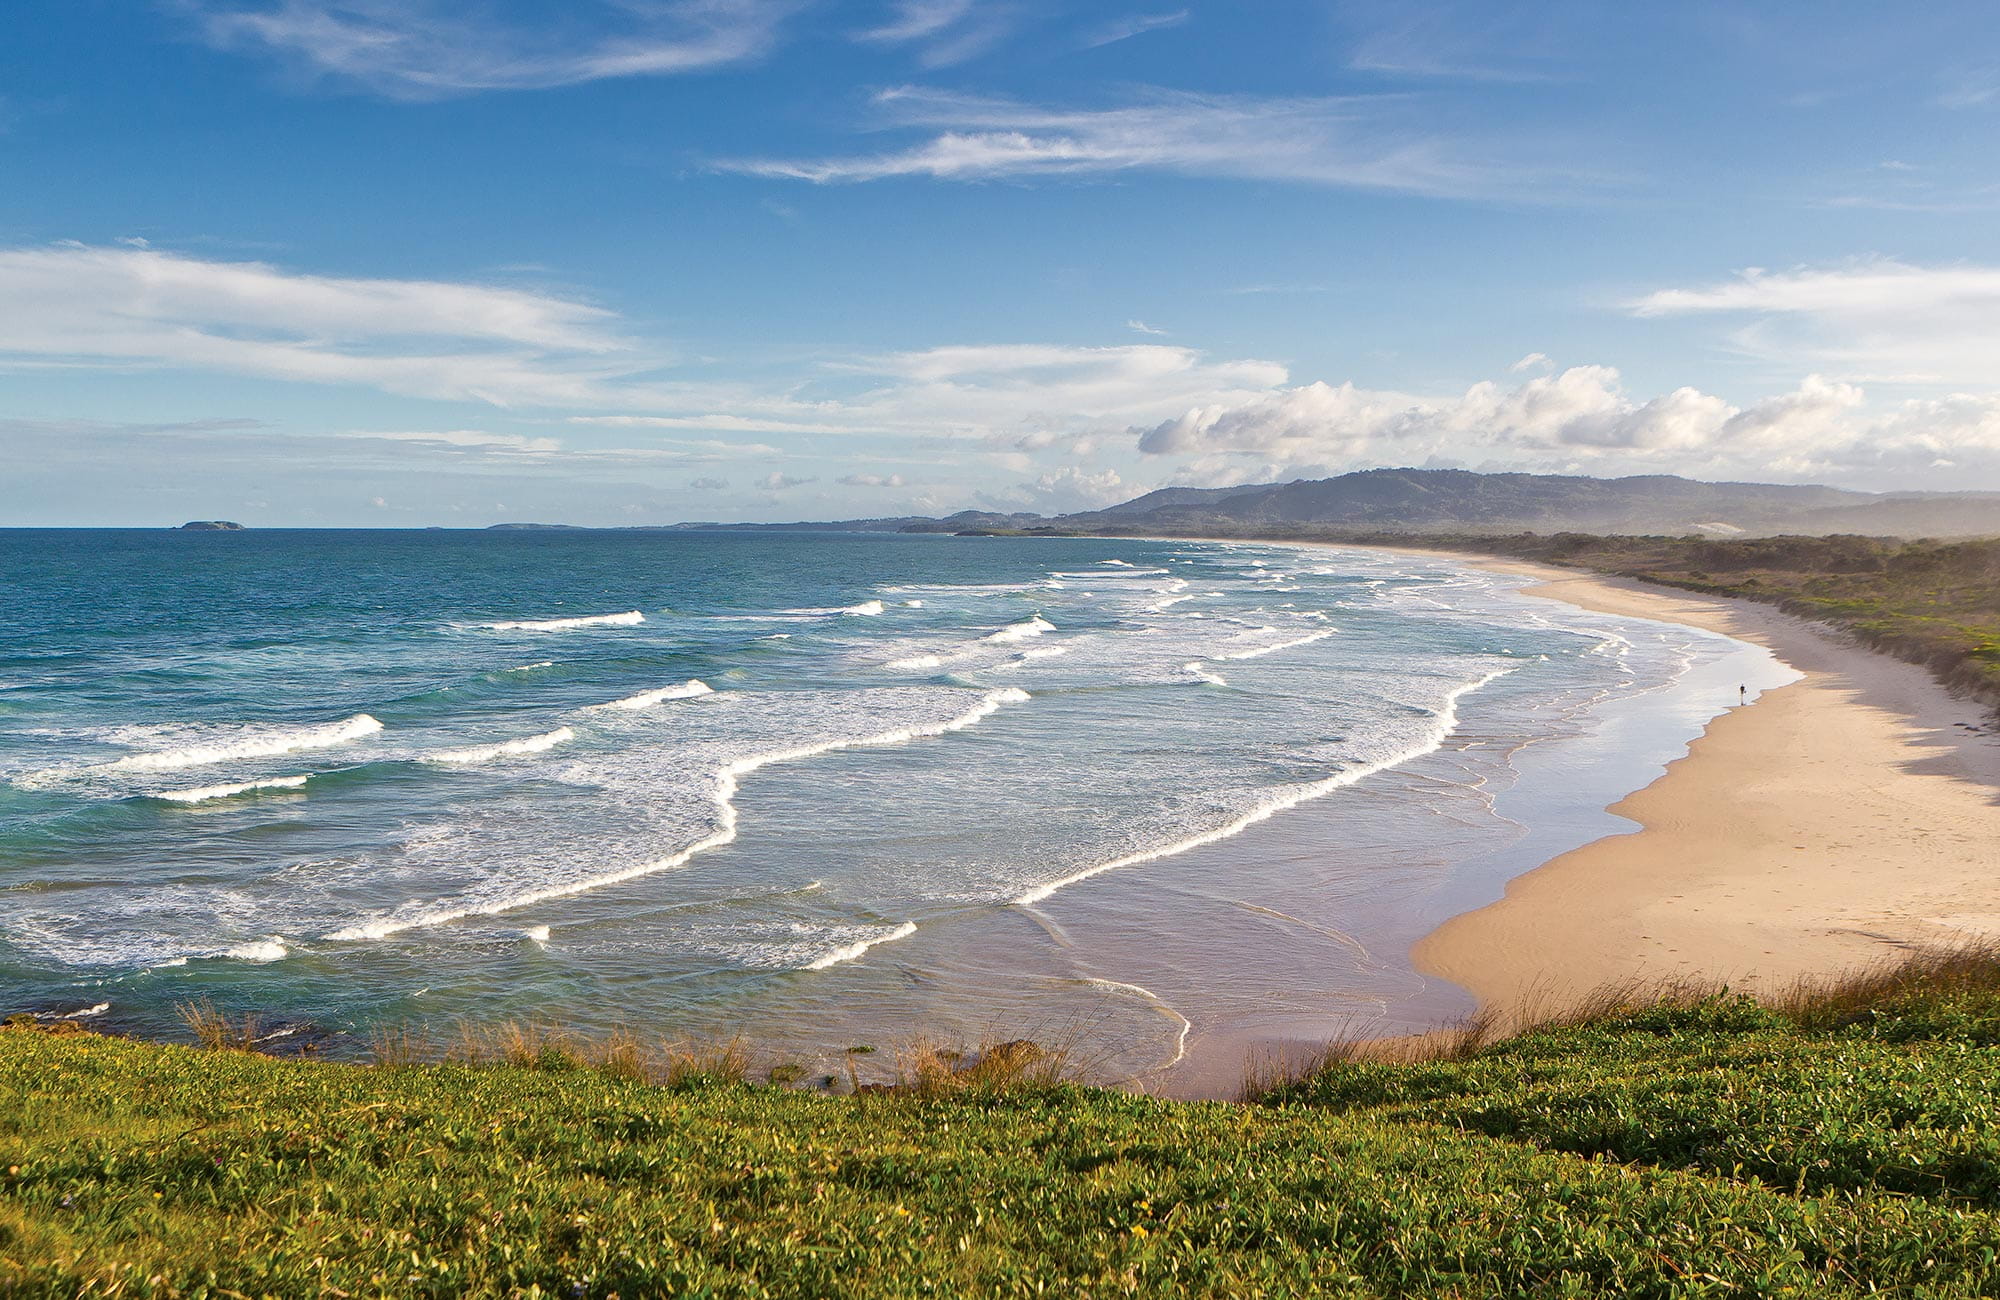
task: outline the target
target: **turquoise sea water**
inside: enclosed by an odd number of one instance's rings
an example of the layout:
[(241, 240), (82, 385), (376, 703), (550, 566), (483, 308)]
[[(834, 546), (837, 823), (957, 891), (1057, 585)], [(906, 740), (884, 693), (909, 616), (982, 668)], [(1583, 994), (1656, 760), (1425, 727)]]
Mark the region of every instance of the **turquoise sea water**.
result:
[(694, 1036), (743, 1030), (810, 1055), (913, 1031), (974, 1039), (1066, 1023), (1085, 1028), (1114, 1072), (1141, 1072), (1178, 1059), (1193, 1034), (1345, 1007), (1400, 1025), (1449, 1005), (1407, 970), (1407, 940), (1539, 858), (1610, 829), (1603, 804), (1650, 778), (1744, 682), (1782, 679), (1761, 651), (1681, 627), (1593, 615), (1512, 593), (1513, 581), (1432, 559), (1272, 545), (810, 534), (0, 531), (0, 1004), (158, 1033), (175, 1025), (174, 1003), (203, 995), (281, 1027), (309, 1020), (357, 1043), (376, 1025), (532, 1017)]

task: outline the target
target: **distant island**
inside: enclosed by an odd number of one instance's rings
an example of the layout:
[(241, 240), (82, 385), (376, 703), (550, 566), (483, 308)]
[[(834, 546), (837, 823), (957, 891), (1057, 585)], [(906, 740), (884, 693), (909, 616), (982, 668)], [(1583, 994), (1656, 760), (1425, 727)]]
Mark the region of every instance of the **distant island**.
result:
[(237, 522), (222, 520), (209, 520), (207, 521), (190, 521), (180, 526), (180, 531), (245, 531), (245, 526)]

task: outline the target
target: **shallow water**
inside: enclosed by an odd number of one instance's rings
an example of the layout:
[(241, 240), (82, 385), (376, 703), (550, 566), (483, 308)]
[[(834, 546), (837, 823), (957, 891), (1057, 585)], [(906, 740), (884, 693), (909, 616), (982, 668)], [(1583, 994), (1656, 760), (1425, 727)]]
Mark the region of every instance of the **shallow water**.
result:
[(739, 1030), (811, 1058), (916, 1032), (955, 1039), (1060, 1033), (1081, 1039), (1104, 1074), (1154, 1072), (1206, 1036), (1315, 1034), (1337, 1019), (1401, 1028), (1460, 1009), (1408, 969), (1408, 942), (1546, 856), (1616, 828), (1603, 806), (1650, 779), (1736, 691), (1784, 679), (1764, 652), (1690, 628), (1596, 615), (1513, 594), (1513, 581), (1430, 558), (1271, 545), (807, 534), (258, 532), (233, 534), (0, 532), (0, 1001), (158, 1032), (189, 997), (332, 1026), (362, 1039), (374, 1025), (533, 1016), (694, 1036)]

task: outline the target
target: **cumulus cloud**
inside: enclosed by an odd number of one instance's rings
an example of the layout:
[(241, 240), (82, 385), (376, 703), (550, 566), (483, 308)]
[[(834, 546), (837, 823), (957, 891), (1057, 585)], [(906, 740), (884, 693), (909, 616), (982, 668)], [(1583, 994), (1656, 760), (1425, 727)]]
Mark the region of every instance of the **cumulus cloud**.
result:
[(2000, 267), (1971, 265), (1925, 267), (1887, 258), (1832, 268), (1802, 268), (1778, 273), (1752, 267), (1729, 280), (1703, 286), (1655, 290), (1627, 304), (1637, 316), (1710, 315), (1748, 318), (1730, 337), (1735, 346), (1749, 354), (1792, 365), (1835, 371), (1850, 379), (1933, 384), (1946, 383), (1990, 386), (2000, 382), (1994, 358), (2000, 355)]
[(1579, 171), (1511, 161), (1498, 145), (1454, 142), (1407, 124), (1408, 103), (1398, 98), (1271, 98), (1154, 91), (1124, 106), (1102, 109), (1052, 107), (917, 87), (903, 87), (878, 94), (876, 105), (893, 126), (937, 133), (918, 145), (898, 151), (825, 159), (736, 159), (717, 164), (724, 171), (821, 183), (850, 183), (916, 176), (958, 181), (1100, 175), (1142, 170), (1444, 196), (1519, 196), (1598, 182)]
[(561, 15), (533, 25), (501, 22), (469, 6), (437, 0), (290, 0), (253, 4), (189, 0), (204, 35), (217, 47), (280, 56), (315, 73), (336, 77), (394, 98), (427, 99), (479, 91), (546, 88), (605, 79), (696, 72), (756, 59), (774, 45), (780, 23), (799, 6), (795, 0), (577, 0), (550, 10)]
[(1854, 386), (1811, 375), (1792, 391), (1742, 407), (1688, 386), (1642, 400), (1626, 393), (1617, 370), (1602, 366), (1578, 366), (1508, 387), (1486, 380), (1453, 398), (1435, 399), (1321, 383), (1285, 388), (1239, 403), (1191, 408), (1182, 415), (1136, 431), (1142, 453), (1205, 458), (1210, 469), (1233, 461), (1253, 461), (1266, 472), (1291, 467), (1477, 460), (1531, 469), (1674, 467), (1693, 471), (1735, 467), (1795, 471), (1855, 453), (1866, 439), (1852, 418), (1865, 396)]
[(837, 481), (841, 484), (849, 486), (875, 488), (901, 488), (907, 485), (905, 479), (899, 474), (882, 475), (868, 474), (850, 474), (840, 477)]
[(1079, 466), (1067, 466), (1042, 474), (1032, 481), (1018, 485), (1016, 496), (1032, 510), (1045, 514), (1067, 513), (1096, 508), (1116, 503), (1136, 495), (1115, 469), (1105, 469), (1094, 472)]

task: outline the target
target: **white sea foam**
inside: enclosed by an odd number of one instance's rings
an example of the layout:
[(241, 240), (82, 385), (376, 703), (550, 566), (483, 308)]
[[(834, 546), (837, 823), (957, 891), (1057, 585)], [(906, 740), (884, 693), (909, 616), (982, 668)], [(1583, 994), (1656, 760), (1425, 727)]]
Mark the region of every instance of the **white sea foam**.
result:
[(1019, 906), (1032, 906), (1049, 898), (1060, 890), (1106, 872), (1175, 855), (1234, 836), (1276, 814), (1355, 783), (1371, 775), (1408, 763), (1441, 747), (1457, 726), (1457, 703), (1465, 695), (1477, 690), (1513, 670), (1499, 669), (1450, 690), (1424, 738), (1404, 751), (1381, 760), (1357, 765), (1320, 780), (1283, 788), (1226, 824), (1174, 843), (1135, 853), (1091, 866), (1025, 892), (1012, 901)]
[(919, 670), (940, 667), (944, 661), (940, 655), (927, 654), (890, 661), (883, 666), (898, 670)]
[(1139, 985), (1084, 975), (1084, 983), (1114, 991), (1137, 995), (1165, 1017), (1178, 1023), (1174, 1051), (1171, 1057), (1154, 1070), (1164, 1070), (1177, 1064), (1184, 1058), (1186, 1043), (1192, 1029), (1192, 1022), (1151, 990)]
[(88, 1019), (101, 1016), (109, 1010), (111, 1005), (109, 1002), (102, 1002), (69, 1013), (41, 1013), (36, 1016), (37, 1020), (54, 1021)]
[(1217, 686), (1228, 686), (1227, 680), (1208, 670), (1201, 661), (1193, 661), (1182, 665), (1182, 671), (1187, 672), (1201, 682)]
[[(1335, 632), (1330, 629), (1309, 634), (1270, 645), (1224, 654), (1216, 657), (1231, 660), (1244, 660), (1256, 658), (1321, 640), (1334, 636)], [(1261, 631), (1272, 631), (1276, 629), (1265, 628)]]
[(597, 626), (628, 626), (642, 624), (646, 621), (641, 611), (634, 610), (620, 613), (541, 620), (516, 620), (495, 622), (482, 625), (485, 630), (505, 631), (557, 632)]
[(671, 855), (594, 875), (492, 899), (472, 901), (450, 900), (402, 908), (390, 914), (347, 925), (324, 936), (335, 941), (372, 940), (416, 928), (426, 928), (477, 915), (492, 915), (613, 885), (681, 866), (700, 854), (736, 840), (739, 816), (733, 801), (743, 779), (762, 767), (805, 759), (845, 749), (895, 745), (954, 732), (978, 723), (1006, 704), (1026, 702), (1031, 696), (1015, 687), (986, 692), (975, 706), (942, 722), (914, 725), (862, 737), (834, 739), (740, 758), (722, 765), (711, 797), (716, 811), (716, 828), (707, 835)]
[(589, 706), (593, 710), (614, 709), (634, 711), (644, 709), (665, 701), (693, 698), (714, 693), (712, 688), (698, 679), (691, 679), (685, 682), (640, 693), (599, 705)]
[(244, 732), (230, 738), (200, 742), (156, 752), (131, 755), (102, 766), (108, 769), (123, 770), (163, 771), (328, 747), (344, 743), (384, 730), (381, 722), (364, 712), (332, 724), (288, 730)]
[(274, 936), (266, 940), (242, 945), (228, 949), (221, 955), (234, 959), (259, 964), (266, 964), (282, 960), (288, 956), (288, 948), (278, 937)]
[(885, 608), (884, 604), (880, 599), (862, 602), (852, 606), (842, 608), (838, 612), (844, 615), (857, 616), (873, 616), (882, 614)]
[(835, 965), (858, 959), (875, 946), (892, 942), (908, 937), (916, 932), (917, 926), (911, 922), (905, 922), (886, 933), (838, 948), (815, 959), (802, 968), (806, 970), (822, 970)]
[(426, 762), (456, 765), (476, 764), (499, 758), (542, 752), (573, 739), (576, 733), (569, 727), (565, 726), (546, 733), (487, 745), (445, 750), (423, 756)]
[(1031, 619), (1005, 627), (983, 638), (987, 642), (1008, 643), (1039, 636), (1049, 631), (1056, 630), (1054, 625), (1038, 615)]
[(925, 605), (925, 601), (920, 599), (913, 599), (902, 602), (903, 606), (909, 608), (923, 608)]
[(1099, 562), (1105, 565), (1125, 567), (1132, 567), (1130, 563), (1121, 559), (1110, 559)]
[(305, 775), (296, 775), (230, 784), (216, 785), (176, 791), (162, 791), (151, 797), (183, 804), (192, 804), (229, 797), (248, 792), (270, 789), (295, 789), (305, 786), (311, 777)]
[(519, 665), (501, 671), (507, 673), (519, 673), (533, 671), (554, 666), (554, 661), (539, 661), (531, 663)]
[(521, 938), (538, 946), (546, 947), (550, 939), (550, 927), (546, 925), (540, 925), (523, 929), (520, 933)]

